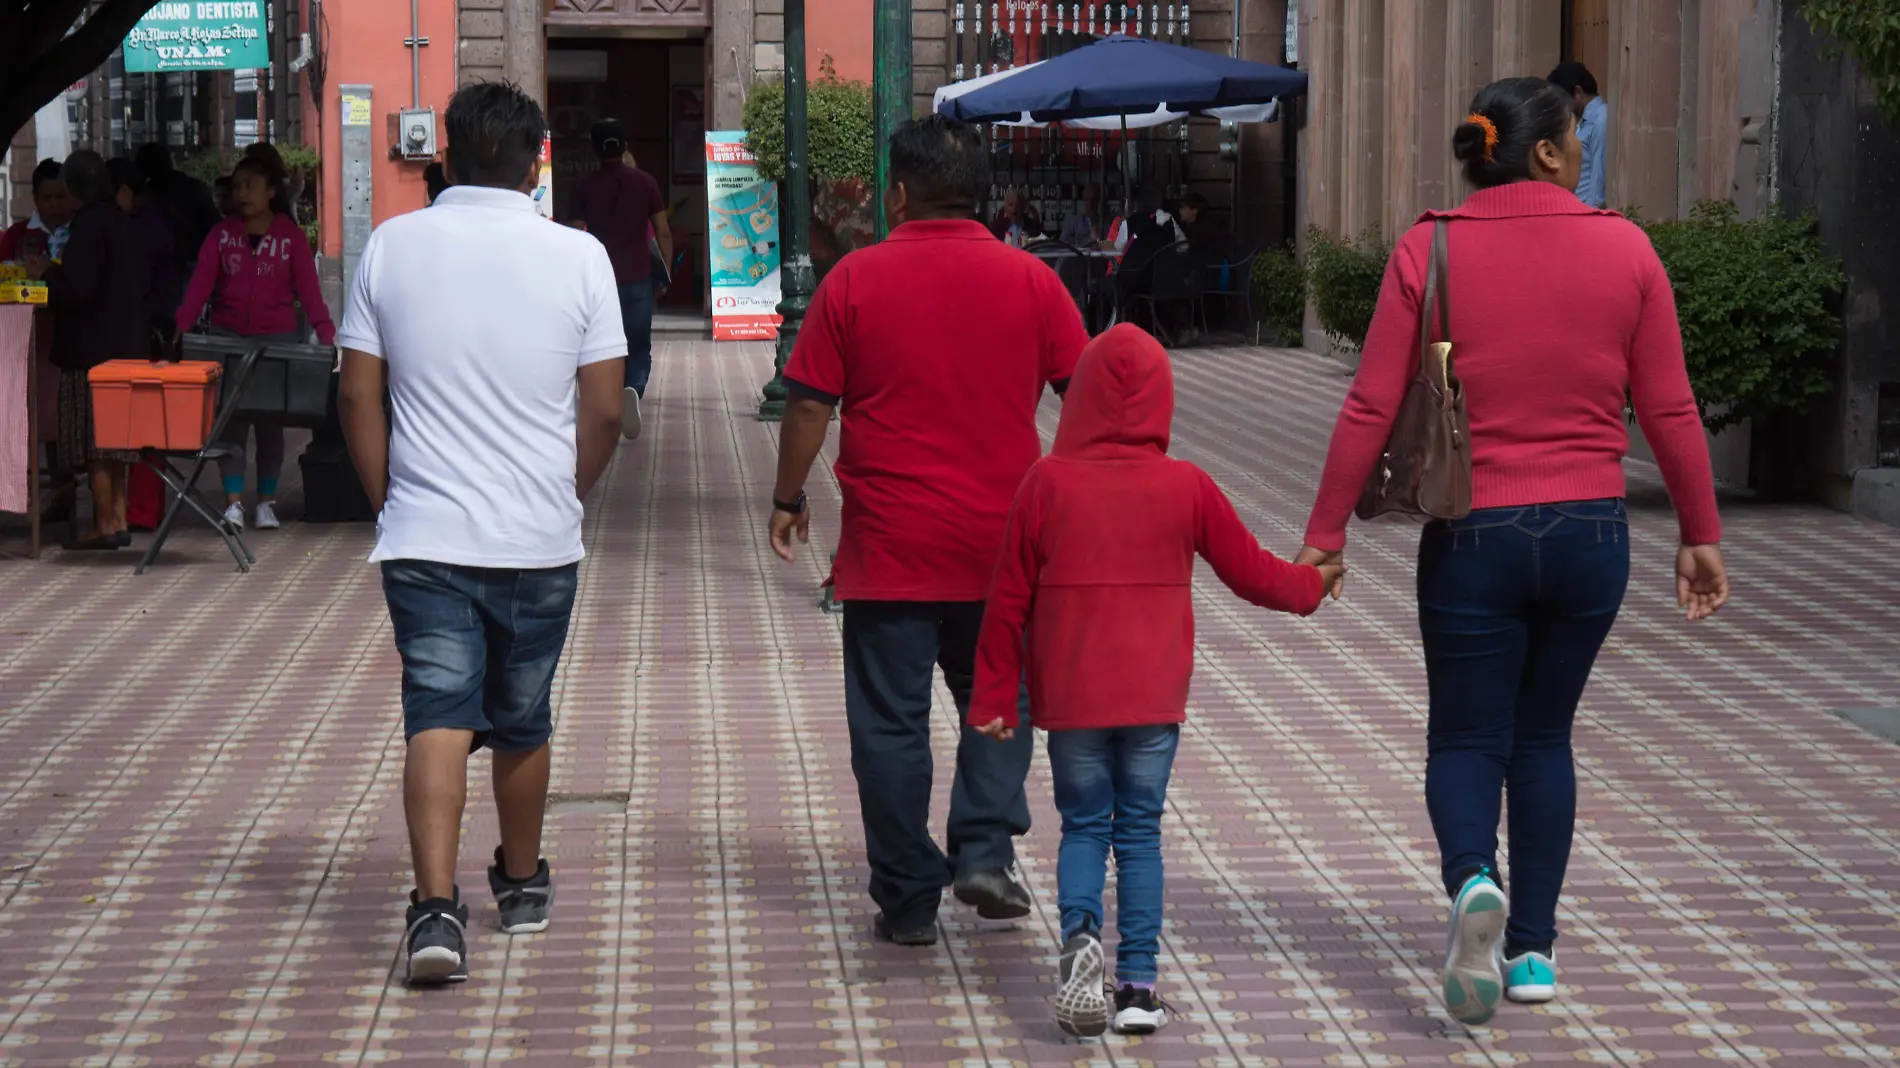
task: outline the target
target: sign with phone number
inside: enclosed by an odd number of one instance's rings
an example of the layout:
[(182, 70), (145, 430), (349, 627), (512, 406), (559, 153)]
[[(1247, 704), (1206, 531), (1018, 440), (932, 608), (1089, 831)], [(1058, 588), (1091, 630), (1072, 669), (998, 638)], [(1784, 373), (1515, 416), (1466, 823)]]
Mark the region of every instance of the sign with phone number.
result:
[(190, 0), (190, 2), (158, 2), (140, 20), (123, 41), (125, 68), (129, 74), (174, 71), (259, 69), (270, 65), (265, 4), (262, 0)]

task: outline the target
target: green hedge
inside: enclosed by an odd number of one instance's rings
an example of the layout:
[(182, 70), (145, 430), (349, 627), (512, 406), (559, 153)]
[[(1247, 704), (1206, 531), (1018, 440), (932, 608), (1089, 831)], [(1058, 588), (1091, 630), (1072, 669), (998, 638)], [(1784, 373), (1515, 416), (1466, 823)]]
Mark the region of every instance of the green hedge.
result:
[(1385, 268), (1393, 248), (1375, 226), (1356, 239), (1342, 239), (1317, 228), (1309, 229), (1305, 268), (1311, 294), (1320, 324), (1334, 344), (1362, 348), (1372, 320)]
[(1265, 250), (1255, 260), (1252, 273), (1255, 308), (1275, 344), (1296, 347), (1303, 343), (1304, 314), (1308, 293), (1306, 271), (1295, 246), (1290, 242), (1278, 247)]
[(1792, 219), (1776, 214), (1739, 222), (1733, 205), (1718, 200), (1699, 203), (1686, 220), (1637, 221), (1646, 230), (1669, 275), (1676, 300), (1687, 366), (1707, 428), (1716, 432), (1750, 417), (1803, 411), (1832, 388), (1831, 359), (1838, 350), (1842, 333), (1840, 299), (1846, 282), (1838, 259), (1826, 253), (1811, 215)]
[[(867, 83), (838, 80), (827, 57), (821, 67), (820, 77), (808, 83), (807, 94), (810, 178), (814, 180), (873, 180), (875, 170), (875, 131), (871, 88)], [(761, 173), (771, 181), (782, 180), (785, 174), (784, 87), (780, 82), (758, 82), (751, 87), (742, 113), (748, 149), (758, 158)]]

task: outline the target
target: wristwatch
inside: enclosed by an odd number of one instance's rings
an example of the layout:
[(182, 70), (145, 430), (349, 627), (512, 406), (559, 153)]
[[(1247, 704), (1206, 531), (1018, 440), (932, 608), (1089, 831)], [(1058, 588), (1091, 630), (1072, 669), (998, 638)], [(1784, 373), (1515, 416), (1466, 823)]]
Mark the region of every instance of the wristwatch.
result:
[(795, 516), (804, 514), (807, 508), (807, 495), (801, 490), (792, 502), (786, 502), (774, 498), (773, 506), (776, 511), (787, 513)]

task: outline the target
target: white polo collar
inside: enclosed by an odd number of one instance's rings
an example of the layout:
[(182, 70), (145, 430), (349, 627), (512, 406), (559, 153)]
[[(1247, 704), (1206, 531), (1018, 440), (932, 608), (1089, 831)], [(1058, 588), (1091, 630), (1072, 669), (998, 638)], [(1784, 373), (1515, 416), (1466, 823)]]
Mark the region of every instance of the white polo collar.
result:
[(459, 207), (476, 207), (531, 211), (535, 202), (528, 196), (515, 190), (481, 186), (454, 185), (443, 191), (434, 203)]

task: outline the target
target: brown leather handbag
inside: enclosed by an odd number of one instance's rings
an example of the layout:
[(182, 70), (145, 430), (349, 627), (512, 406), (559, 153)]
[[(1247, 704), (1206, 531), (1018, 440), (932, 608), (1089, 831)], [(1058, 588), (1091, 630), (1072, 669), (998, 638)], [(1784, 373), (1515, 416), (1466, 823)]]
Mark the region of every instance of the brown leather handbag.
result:
[[(1447, 254), (1447, 220), (1440, 218), (1435, 223), (1427, 275), (1418, 317), (1419, 359), (1417, 375), (1407, 388), (1385, 447), (1362, 492), (1355, 512), (1362, 520), (1395, 513), (1440, 520), (1463, 518), (1471, 511), (1472, 468), (1466, 403), (1462, 384), (1453, 370), (1450, 335)], [(1439, 340), (1432, 341), (1434, 310)]]

